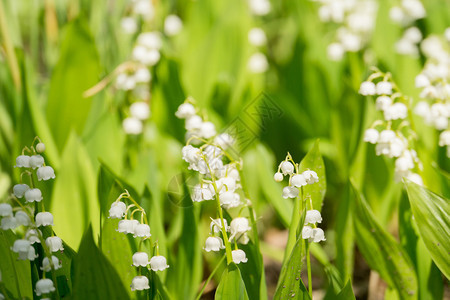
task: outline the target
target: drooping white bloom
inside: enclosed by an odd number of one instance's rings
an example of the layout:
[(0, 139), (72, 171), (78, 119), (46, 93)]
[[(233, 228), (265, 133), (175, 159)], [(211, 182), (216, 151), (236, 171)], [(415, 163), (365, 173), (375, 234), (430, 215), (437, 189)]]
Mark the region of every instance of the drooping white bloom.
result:
[(53, 292), (56, 290), (54, 286), (54, 284), (52, 280), (47, 278), (45, 278), (37, 281), (36, 284), (35, 292), (37, 296), (40, 296), (44, 294), (48, 294)]
[(306, 210), (305, 223), (306, 224), (311, 224), (320, 223), (322, 222), (322, 218), (320, 212), (317, 210), (308, 210), (307, 212)]
[[(49, 257), (45, 257), (42, 262), (42, 265), (40, 269), (46, 272), (50, 272), (52, 269), (52, 267), (48, 258)], [(61, 268), (62, 266), (60, 261), (57, 257), (52, 255), (51, 258), (53, 265), (54, 270), (57, 270)]]
[(30, 167), (33, 169), (39, 168), (43, 166), (44, 162), (44, 158), (40, 155), (34, 155), (30, 157)]
[(240, 199), (240, 195), (236, 193), (230, 191), (226, 191), (219, 195), (220, 204), (226, 208), (236, 207), (240, 205), (241, 204)]
[(263, 53), (257, 52), (258, 53), (254, 53), (249, 59), (247, 65), (250, 72), (257, 74), (265, 72), (268, 69), (269, 65), (266, 57)]
[(151, 78), (151, 74), (148, 68), (146, 67), (140, 67), (135, 71), (133, 76), (136, 83), (146, 83), (150, 82)]
[(379, 136), (379, 132), (376, 129), (370, 128), (366, 130), (364, 134), (364, 139), (363, 137), (364, 142), (368, 142), (372, 144), (376, 144), (378, 140)]
[(52, 214), (49, 212), (40, 212), (36, 215), (35, 220), (36, 218), (36, 225), (37, 227), (46, 226), (51, 226), (55, 225), (53, 223), (54, 219)]
[(205, 242), (205, 247), (203, 248), (206, 252), (215, 251), (220, 251), (220, 250), (225, 248), (225, 247), (221, 238), (219, 237), (208, 237)]
[(121, 73), (117, 75), (115, 83), (116, 88), (121, 90), (128, 91), (134, 89), (136, 85), (136, 80), (134, 76), (125, 73)]
[(26, 203), (39, 202), (43, 199), (42, 194), (43, 193), (39, 190), (40, 189), (34, 188), (26, 191), (24, 195), (26, 200)]
[(308, 185), (309, 184), (313, 184), (319, 181), (319, 178), (316, 172), (312, 170), (307, 170), (302, 173), (302, 174), (305, 179)]
[(148, 255), (146, 252), (135, 252), (132, 257), (133, 265), (137, 267), (142, 266), (142, 267), (146, 267), (149, 264)]
[(384, 116), (385, 120), (392, 120), (403, 119), (407, 118), (408, 113), (408, 109), (406, 105), (405, 104), (400, 102), (395, 103), (384, 110)]
[(283, 188), (283, 198), (287, 199), (288, 198), (295, 198), (297, 197), (299, 193), (299, 189), (295, 187), (291, 186), (287, 186)]
[(210, 184), (201, 183), (203, 184), (198, 184), (194, 187), (192, 197), (192, 201), (195, 202), (200, 202), (206, 200), (212, 200), (215, 194), (213, 186)]
[(134, 102), (130, 107), (130, 112), (131, 116), (140, 120), (145, 120), (149, 118), (150, 114), (150, 110), (149, 106), (147, 102), (139, 101), (141, 102)]
[(241, 249), (237, 249), (232, 251), (232, 258), (234, 263), (237, 264), (242, 263), (240, 262), (245, 263), (249, 260), (246, 257), (246, 253), (242, 250)]
[(133, 238), (134, 237), (149, 237), (151, 236), (150, 231), (150, 226), (146, 224), (139, 224), (135, 226)]
[(145, 46), (141, 45), (137, 45), (133, 50), (132, 53), (132, 57), (137, 61), (147, 66), (153, 66), (157, 64), (160, 59), (161, 55), (158, 49), (150, 48), (150, 49)]
[(232, 220), (230, 224), (230, 231), (232, 235), (235, 235), (244, 233), (252, 229), (249, 225), (249, 223), (248, 219), (243, 217), (239, 217)]
[(256, 28), (252, 28), (248, 33), (248, 40), (251, 45), (258, 47), (262, 46), (266, 44), (267, 40), (265, 32), (261, 28), (255, 27)]
[(160, 49), (162, 46), (162, 41), (159, 33), (157, 32), (144, 32), (146, 33), (142, 33), (138, 36), (137, 43), (140, 45), (142, 45), (150, 49)]
[(409, 40), (404, 37), (400, 39), (395, 43), (395, 48), (397, 53), (404, 55), (416, 56), (419, 54), (419, 50), (416, 44), (415, 44)]
[(167, 262), (166, 257), (158, 255), (160, 256), (153, 256), (150, 260), (150, 266), (153, 271), (162, 271), (168, 268), (170, 266), (166, 264), (168, 263)]
[(40, 230), (36, 229), (30, 229), (32, 228), (28, 229), (25, 235), (25, 239), (29, 241), (30, 241), (31, 244), (38, 243), (40, 243), (41, 242), (39, 238), (39, 236), (42, 236), (42, 232)]
[(145, 290), (150, 288), (148, 278), (145, 276), (135, 276), (132, 281), (131, 288), (132, 291), (141, 290)]
[(422, 88), (430, 85), (431, 84), (430, 81), (426, 75), (421, 73), (415, 77), (415, 86), (419, 88)]
[(313, 228), (309, 226), (304, 226), (302, 230), (302, 238), (304, 239), (308, 239), (312, 237), (313, 237)]
[(133, 17), (125, 17), (121, 19), (121, 27), (124, 32), (128, 34), (132, 34), (136, 32), (138, 27), (138, 25), (136, 21)]
[(421, 176), (419, 174), (415, 173), (410, 173), (407, 177), (409, 180), (419, 185), (423, 186), (423, 180)]
[(392, 88), (393, 88), (391, 83), (387, 81), (381, 81), (376, 84), (376, 93), (379, 95), (388, 95), (392, 94)]
[(30, 189), (28, 185), (26, 184), (15, 184), (13, 188), (13, 192), (14, 196), (20, 199), (21, 198), (24, 196), (25, 192), (29, 190)]
[(52, 167), (50, 166), (44, 166), (37, 169), (37, 177), (39, 181), (44, 180), (44, 181), (55, 178), (55, 173)]
[(226, 150), (227, 149), (233, 145), (235, 141), (233, 137), (230, 134), (226, 133), (222, 133), (218, 135), (217, 135), (214, 140), (214, 143), (221, 148)]
[(411, 42), (416, 44), (420, 42), (422, 39), (422, 34), (420, 30), (416, 27), (411, 27), (407, 29), (404, 34), (404, 38), (405, 38)]
[(287, 161), (283, 161), (280, 166), (281, 172), (282, 170), (283, 175), (288, 175), (293, 173), (294, 171), (294, 166), (291, 162)]
[(0, 203), (0, 216), (4, 217), (8, 216), (12, 216), (13, 214), (12, 206), (10, 204), (6, 203)]
[(123, 129), (126, 134), (135, 135), (141, 134), (143, 130), (143, 126), (142, 121), (134, 117), (128, 117), (123, 120), (122, 125)]
[(130, 233), (134, 234), (135, 229), (138, 224), (139, 226), (139, 222), (136, 220), (120, 220), (118, 224), (118, 228), (117, 231), (123, 233)]
[(235, 179), (229, 176), (225, 177), (223, 177), (216, 181), (217, 188), (219, 192), (229, 191), (233, 191), (234, 192), (238, 186), (237, 187), (236, 181)]
[(334, 42), (336, 43), (331, 43), (327, 48), (327, 54), (329, 59), (334, 61), (338, 61), (342, 59), (345, 53), (345, 50), (341, 43), (340, 43)]
[(14, 229), (18, 227), (18, 224), (16, 219), (14, 216), (10, 215), (10, 216), (3, 217), (1, 220), (1, 229), (5, 230)]
[(283, 181), (283, 174), (279, 172), (276, 172), (274, 175), (274, 179), (276, 182), (280, 182)]
[(260, 16), (267, 15), (271, 10), (271, 5), (269, 1), (267, 0), (248, 0), (250, 11), (255, 15)]
[(175, 114), (177, 118), (184, 119), (194, 116), (196, 113), (195, 107), (192, 104), (188, 103), (182, 103), (178, 108)]
[(315, 242), (317, 243), (321, 241), (325, 241), (326, 240), (324, 235), (324, 231), (320, 228), (314, 228), (313, 231), (313, 242)]
[(53, 237), (48, 237), (45, 242), (46, 242), (47, 247), (49, 248), (51, 252), (63, 251), (64, 249), (63, 244), (61, 238), (60, 238), (56, 236), (51, 236)]
[(174, 36), (176, 35), (182, 30), (183, 26), (182, 20), (176, 15), (169, 15), (165, 18), (164, 25), (164, 32), (169, 36)]
[[(222, 223), (220, 218), (216, 219), (212, 219), (212, 220), (210, 224), (210, 228), (211, 232), (213, 232), (217, 233), (221, 232), (222, 227)], [(229, 226), (228, 228), (227, 220), (225, 219), (223, 219), (226, 232), (227, 231), (229, 231)]]
[(385, 110), (392, 105), (392, 98), (388, 96), (383, 95), (378, 97), (377, 96), (376, 103), (376, 108), (379, 110), (383, 111)]
[(304, 175), (305, 174), (296, 174), (292, 176), (290, 180), (291, 185), (297, 187), (306, 186), (308, 184)]
[(197, 132), (200, 130), (203, 123), (203, 121), (201, 117), (197, 115), (193, 115), (193, 116), (188, 117), (185, 122), (185, 129), (190, 132)]
[(29, 226), (31, 223), (30, 218), (26, 212), (21, 210), (20, 210), (16, 212), (15, 217), (16, 221), (18, 225)]
[(118, 202), (113, 202), (109, 211), (109, 217), (112, 218), (122, 219), (124, 216), (126, 212), (127, 207), (125, 203), (120, 201), (116, 201)]
[(37, 153), (42, 153), (44, 152), (46, 148), (44, 143), (40, 142), (36, 145), (36, 147), (35, 148)]
[(11, 247), (11, 250), (19, 255), (18, 258), (20, 260), (33, 260), (38, 256), (35, 254), (35, 250), (31, 245), (31, 243), (27, 240), (23, 239), (19, 239), (14, 242), (13, 247)]
[(200, 131), (199, 133), (200, 137), (206, 138), (207, 139), (211, 138), (216, 135), (216, 131), (215, 126), (212, 122), (202, 122), (200, 127)]
[(376, 91), (376, 87), (374, 83), (369, 81), (365, 81), (361, 83), (359, 91), (360, 94), (366, 96), (371, 95), (375, 95)]
[(450, 144), (450, 130), (442, 131), (439, 137), (439, 146), (449, 146)]
[(30, 168), (30, 156), (26, 155), (21, 155), (16, 158), (16, 166), (14, 166), (20, 168), (22, 167), (26, 168)]

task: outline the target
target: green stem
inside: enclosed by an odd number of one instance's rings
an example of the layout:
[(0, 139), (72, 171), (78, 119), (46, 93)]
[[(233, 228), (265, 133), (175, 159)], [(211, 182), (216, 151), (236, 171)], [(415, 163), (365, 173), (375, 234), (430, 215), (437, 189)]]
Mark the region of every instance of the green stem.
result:
[(311, 268), (310, 255), (309, 246), (309, 242), (306, 241), (306, 246), (307, 252), (306, 256), (307, 260), (307, 264), (308, 282), (308, 287), (310, 298), (313, 299), (312, 294), (312, 283)]
[(198, 295), (197, 294), (196, 300), (199, 300), (201, 297), (206, 287), (214, 275), (217, 271), (224, 260), (225, 258), (225, 256), (223, 256), (215, 268), (211, 273), (205, 282), (201, 290)]

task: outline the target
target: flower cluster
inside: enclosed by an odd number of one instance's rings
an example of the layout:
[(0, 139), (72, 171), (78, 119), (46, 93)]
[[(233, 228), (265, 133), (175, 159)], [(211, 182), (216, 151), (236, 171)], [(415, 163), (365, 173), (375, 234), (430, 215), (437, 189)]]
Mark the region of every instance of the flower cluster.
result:
[[(30, 148), (25, 147), (20, 155), (16, 159), (16, 167), (22, 170), (20, 177), (22, 181), (25, 176), (29, 178), (29, 184), (21, 183), (14, 185), (11, 197), (19, 206), (15, 207), (8, 203), (0, 203), (0, 208), (1, 230), (14, 230), (21, 227), (25, 233), (22, 238), (15, 240), (11, 250), (17, 254), (17, 259), (33, 261), (43, 272), (43, 277), (36, 282), (35, 292), (37, 296), (48, 295), (55, 291), (53, 271), (62, 267), (58, 258), (52, 254), (64, 250), (63, 243), (61, 239), (53, 234), (50, 226), (53, 226), (53, 215), (49, 212), (45, 211), (43, 200), (43, 195), (40, 189), (35, 186), (35, 177), (39, 181), (46, 181), (55, 178), (55, 173), (52, 167), (45, 164), (45, 158), (41, 155), (45, 150), (45, 145), (36, 137)], [(45, 277), (47, 272), (52, 272), (53, 280)], [(42, 231), (45, 227), (50, 227), (51, 234)], [(46, 257), (40, 258), (38, 254), (42, 250)], [(32, 145), (37, 141), (36, 147)]]
[(409, 28), (405, 30), (401, 38), (396, 42), (395, 46), (396, 52), (400, 54), (413, 56), (416, 57), (419, 55), (419, 51), (418, 44), (421, 42), (422, 38), (422, 34), (420, 30), (416, 27), (409, 27)]
[(385, 74), (377, 70), (368, 79), (361, 84), (359, 93), (366, 96), (372, 95), (376, 95), (376, 108), (383, 113), (383, 119), (376, 120), (369, 129), (365, 130), (363, 141), (376, 145), (376, 155), (383, 155), (391, 158), (395, 158), (395, 179), (398, 181), (405, 177), (419, 184), (423, 184), (421, 177), (416, 171), (420, 170), (422, 166), (416, 152), (412, 146), (411, 139), (416, 136), (409, 126), (409, 122), (405, 119), (409, 117), (408, 106), (410, 99), (403, 95), (392, 81), (389, 73)]
[(329, 45), (327, 50), (329, 59), (338, 61), (341, 60), (346, 52), (356, 52), (362, 50), (369, 41), (374, 28), (377, 9), (377, 3), (373, 0), (337, 0), (333, 1), (325, 0), (313, 0), (320, 3), (319, 13), (319, 17), (322, 22), (332, 22), (339, 25), (336, 35), (335, 41)]
[[(256, 52), (251, 55), (248, 61), (247, 66), (249, 71), (256, 74), (266, 72), (269, 66), (268, 61), (266, 55), (261, 51), (257, 49), (265, 46), (267, 42), (267, 38), (265, 33), (263, 29), (259, 27), (255, 27), (250, 29), (248, 33), (248, 41), (252, 46), (256, 48)], [(249, 0), (248, 3), (250, 11), (254, 16), (263, 16), (268, 14), (271, 10), (271, 3), (267, 0)]]
[[(182, 150), (182, 157), (189, 165), (187, 169), (197, 171), (200, 175), (200, 182), (194, 186), (191, 196), (194, 202), (199, 202), (211, 200), (217, 202), (217, 218), (212, 220), (210, 227), (210, 235), (206, 240), (204, 250), (208, 252), (226, 249), (228, 259), (236, 263), (247, 262), (246, 253), (238, 248), (236, 243), (246, 244), (250, 241), (247, 232), (251, 230), (249, 219), (241, 216), (232, 219), (229, 226), (227, 221), (223, 216), (223, 209), (229, 210), (249, 204), (249, 200), (242, 201), (242, 188), (240, 182), (239, 169), (242, 163), (237, 161), (226, 151), (234, 144), (234, 139), (226, 133), (217, 134), (213, 123), (204, 121), (197, 113), (192, 98), (188, 98), (177, 110), (176, 116), (186, 120), (186, 125), (188, 141)], [(230, 243), (235, 243), (235, 249), (231, 250)]]
[[(307, 170), (300, 173), (299, 164), (295, 163), (290, 154), (288, 153), (284, 161), (281, 162), (278, 167), (278, 171), (274, 175), (274, 180), (277, 182), (283, 182), (284, 176), (289, 177), (289, 185), (283, 188), (283, 198), (295, 198), (299, 197), (299, 193), (304, 186), (314, 184), (318, 182), (319, 178), (316, 172), (312, 170)], [(302, 230), (302, 238), (307, 239), (311, 242), (316, 242), (325, 241), (324, 231), (316, 226), (316, 223), (322, 223), (322, 218), (320, 213), (318, 210), (314, 210), (312, 201), (309, 202), (310, 209), (306, 211), (304, 226)]]
[[(109, 218), (116, 219), (120, 219), (117, 231), (121, 233), (130, 234), (135, 238), (140, 238), (139, 248), (138, 252), (134, 253), (132, 257), (132, 265), (138, 268), (138, 276), (134, 277), (131, 284), (131, 291), (150, 289), (148, 276), (143, 276), (141, 268), (147, 268), (153, 271), (162, 271), (168, 268), (167, 261), (164, 256), (159, 255), (159, 248), (156, 242), (156, 255), (152, 256), (150, 260), (148, 253), (141, 251), (142, 242), (151, 238), (150, 227), (147, 223), (145, 210), (134, 200), (126, 189), (125, 192), (120, 195), (117, 200), (112, 203), (109, 212)], [(140, 222), (134, 218), (134, 214), (140, 214)], [(127, 205), (123, 200), (129, 200), (132, 204)]]
[(439, 145), (442, 147), (447, 147), (447, 156), (450, 157), (450, 128), (449, 124), (450, 112), (450, 28), (446, 28), (446, 40), (437, 36), (433, 35), (427, 38), (422, 42), (421, 47), (423, 53), (427, 59), (424, 67), (420, 74), (416, 76), (415, 83), (416, 87), (422, 89), (420, 97), (427, 100), (421, 101), (415, 106), (415, 113), (423, 118), (426, 123), (440, 131)]
[(154, 17), (155, 13), (155, 9), (151, 1), (145, 0), (133, 0), (128, 8), (128, 12), (127, 16), (123, 17), (121, 21), (121, 26), (123, 31), (128, 34), (133, 34), (137, 32), (141, 22), (146, 22), (151, 21)]

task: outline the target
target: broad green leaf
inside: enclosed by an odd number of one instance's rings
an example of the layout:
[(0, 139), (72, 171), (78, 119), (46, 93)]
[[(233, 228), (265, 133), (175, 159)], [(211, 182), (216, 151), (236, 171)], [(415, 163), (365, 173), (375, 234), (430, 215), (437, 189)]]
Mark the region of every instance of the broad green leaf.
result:
[(94, 225), (94, 231), (99, 233), (99, 223), (98, 219), (100, 215), (96, 192), (97, 191), (95, 174), (88, 155), (85, 148), (76, 134), (72, 132), (66, 145), (61, 160), (61, 169), (55, 170), (56, 174), (50, 212), (54, 214), (54, 229), (62, 239), (66, 241), (73, 248), (77, 248), (84, 232), (90, 222)]
[(343, 278), (347, 278), (353, 274), (354, 264), (354, 240), (353, 217), (354, 207), (352, 199), (354, 197), (352, 194), (353, 190), (349, 184), (347, 184), (345, 191), (339, 200), (339, 205), (337, 209), (335, 231), (336, 229), (336, 236), (340, 237), (336, 239), (336, 265)]
[(444, 198), (432, 192), (425, 188), (410, 181), (405, 182), (412, 211), (420, 234), (433, 260), (446, 277), (450, 279), (450, 241), (448, 237), (450, 230), (450, 203), (449, 199)]
[(81, 135), (90, 110), (92, 99), (85, 99), (82, 95), (84, 91), (96, 84), (99, 79), (100, 68), (98, 56), (94, 41), (87, 24), (83, 18), (79, 18), (68, 24), (65, 31), (65, 35), (61, 46), (61, 50), (59, 60), (53, 71), (48, 98), (47, 113), (47, 120), (52, 130), (57, 146), (61, 151), (71, 130), (75, 129), (78, 134)]
[(418, 299), (418, 286), (416, 274), (412, 263), (407, 253), (394, 238), (383, 228), (379, 225), (365, 200), (361, 196), (355, 189), (355, 205), (354, 224), (355, 236), (358, 247), (368, 264), (373, 270), (377, 271), (390, 287), (396, 290), (401, 299)]
[(238, 265), (241, 274), (246, 288), (247, 293), (250, 299), (262, 299), (260, 294), (261, 280), (264, 280), (262, 270), (263, 269), (261, 257), (255, 244), (251, 243), (246, 244), (248, 245), (240, 245), (240, 249), (244, 250), (248, 259), (247, 263), (242, 263)]
[(234, 263), (230, 263), (224, 273), (223, 273), (216, 291), (215, 296), (215, 300), (229, 300), (231, 299), (236, 300), (240, 300), (249, 299), (247, 294), (245, 285), (238, 267)]
[[(319, 178), (318, 182), (311, 185), (307, 185), (303, 187), (303, 199), (308, 199), (311, 198), (312, 200), (313, 209), (321, 211), (324, 197), (326, 192), (326, 183), (325, 168), (324, 164), (319, 148), (319, 140), (316, 140), (313, 146), (302, 160), (299, 167), (299, 171), (303, 172), (307, 170), (312, 170), (316, 172)], [(310, 202), (307, 200), (307, 205)], [(308, 210), (310, 209), (308, 205)]]
[(121, 300), (130, 298), (117, 272), (108, 260), (97, 247), (94, 242), (92, 228), (89, 226), (84, 235), (75, 261), (74, 270), (74, 285), (73, 300), (82, 299), (114, 299)]
[(351, 280), (348, 280), (345, 286), (344, 287), (334, 299), (337, 300), (355, 300), (355, 296), (353, 292)]
[(30, 265), (29, 261), (17, 260), (17, 254), (11, 251), (11, 248), (18, 237), (10, 230), (5, 231), (0, 229), (0, 270), (2, 274), (2, 280), (5, 286), (11, 293), (15, 299), (19, 299), (19, 294), (23, 297), (33, 298), (33, 290), (30, 272)]

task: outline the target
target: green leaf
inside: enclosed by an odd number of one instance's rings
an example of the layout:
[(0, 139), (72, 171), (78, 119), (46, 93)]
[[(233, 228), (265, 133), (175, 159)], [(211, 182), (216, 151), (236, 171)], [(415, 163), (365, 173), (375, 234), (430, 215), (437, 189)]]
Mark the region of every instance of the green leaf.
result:
[(319, 178), (318, 182), (311, 185), (307, 185), (303, 187), (303, 198), (305, 199), (312, 198), (313, 208), (317, 210), (321, 211), (322, 206), (324, 197), (326, 192), (326, 183), (325, 168), (324, 164), (319, 148), (319, 140), (316, 140), (313, 146), (302, 160), (299, 167), (299, 171), (302, 172), (306, 171), (307, 169), (312, 170), (316, 172)]
[(353, 292), (351, 281), (349, 279), (344, 287), (334, 299), (337, 300), (355, 300), (355, 296)]
[(367, 262), (372, 269), (378, 272), (383, 279), (387, 282), (389, 286), (397, 291), (401, 299), (418, 299), (418, 287), (417, 280), (413, 265), (407, 253), (394, 238), (394, 237), (378, 224), (373, 214), (365, 200), (361, 196), (355, 188), (355, 203), (354, 226), (356, 241), (359, 249)]
[(0, 229), (0, 270), (2, 274), (2, 282), (15, 298), (13, 299), (19, 299), (19, 292), (22, 297), (26, 297), (32, 299), (33, 297), (32, 285), (30, 273), (30, 265), (29, 261), (17, 260), (17, 254), (11, 251), (11, 248), (18, 237), (10, 230), (5, 231)]
[(130, 299), (130, 298), (117, 272), (108, 260), (96, 246), (93, 237), (92, 228), (89, 226), (84, 235), (75, 261), (74, 272), (74, 286), (73, 299), (77, 300), (78, 299)]
[(448, 237), (450, 230), (450, 203), (449, 199), (444, 198), (432, 192), (425, 188), (407, 180), (405, 183), (414, 218), (417, 224), (418, 229), (427, 249), (430, 253), (433, 260), (446, 277), (450, 279), (450, 241)]
[(221, 279), (215, 294), (215, 300), (228, 300), (232, 299), (234, 300), (249, 299), (246, 290), (244, 282), (242, 279), (241, 274), (238, 267), (232, 262), (227, 268), (222, 275)]
[(94, 41), (89, 29), (88, 25), (84, 19), (80, 18), (66, 25), (65, 36), (62, 43), (59, 60), (54, 70), (51, 78), (47, 110), (47, 120), (52, 130), (55, 141), (59, 149), (62, 149), (71, 130), (75, 129), (78, 134), (81, 135), (90, 110), (92, 100), (83, 98), (82, 93), (89, 88), (96, 84), (99, 78), (100, 69), (98, 56)]

